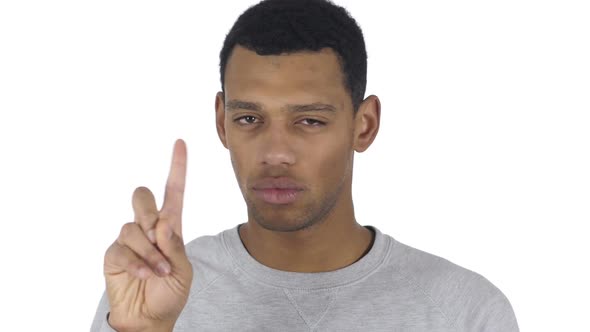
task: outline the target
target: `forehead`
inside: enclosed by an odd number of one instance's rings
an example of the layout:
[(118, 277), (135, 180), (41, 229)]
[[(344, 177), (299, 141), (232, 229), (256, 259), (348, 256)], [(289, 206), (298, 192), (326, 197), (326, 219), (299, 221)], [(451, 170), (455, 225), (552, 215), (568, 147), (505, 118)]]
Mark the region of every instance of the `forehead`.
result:
[(262, 56), (237, 44), (228, 60), (225, 73), (225, 90), (227, 97), (233, 98), (254, 99), (269, 97), (269, 99), (292, 99), (288, 102), (298, 101), (321, 102), (342, 104), (347, 95), (344, 85), (344, 79), (337, 54), (331, 48), (325, 48), (317, 52), (305, 51), (279, 55), (266, 55)]

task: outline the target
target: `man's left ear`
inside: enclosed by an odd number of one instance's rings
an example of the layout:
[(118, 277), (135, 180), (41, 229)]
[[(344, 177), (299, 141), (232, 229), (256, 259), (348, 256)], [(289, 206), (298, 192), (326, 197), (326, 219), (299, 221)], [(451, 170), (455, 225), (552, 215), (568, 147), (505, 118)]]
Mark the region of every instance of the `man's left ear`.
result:
[(374, 95), (370, 95), (360, 104), (354, 122), (354, 141), (353, 146), (355, 151), (360, 152), (364, 152), (373, 142), (378, 132), (380, 123), (381, 105), (379, 98)]

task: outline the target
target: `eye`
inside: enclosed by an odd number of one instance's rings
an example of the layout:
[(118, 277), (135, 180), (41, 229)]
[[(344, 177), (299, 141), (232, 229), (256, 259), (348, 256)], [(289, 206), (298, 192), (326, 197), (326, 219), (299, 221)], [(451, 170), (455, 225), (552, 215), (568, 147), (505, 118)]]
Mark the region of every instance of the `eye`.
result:
[[(233, 121), (236, 122), (242, 125), (253, 124), (255, 123), (256, 117), (250, 115), (246, 115), (238, 118)], [(241, 120), (245, 120), (245, 122), (243, 121)]]
[(302, 120), (308, 122), (308, 125), (314, 127), (324, 126), (326, 123), (315, 119), (307, 118)]

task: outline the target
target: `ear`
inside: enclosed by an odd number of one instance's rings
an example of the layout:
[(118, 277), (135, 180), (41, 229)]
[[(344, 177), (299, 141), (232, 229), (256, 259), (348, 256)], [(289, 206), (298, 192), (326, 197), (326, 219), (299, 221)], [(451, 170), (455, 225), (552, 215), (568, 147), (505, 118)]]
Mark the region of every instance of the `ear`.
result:
[(226, 139), (225, 120), (225, 116), (224, 93), (220, 91), (216, 95), (215, 101), (216, 123), (216, 127), (219, 138), (222, 143), (226, 149), (228, 148)]
[(355, 117), (354, 140), (353, 146), (355, 151), (360, 152), (364, 152), (373, 142), (378, 132), (380, 124), (381, 104), (379, 98), (374, 95), (369, 95), (359, 106), (359, 108)]

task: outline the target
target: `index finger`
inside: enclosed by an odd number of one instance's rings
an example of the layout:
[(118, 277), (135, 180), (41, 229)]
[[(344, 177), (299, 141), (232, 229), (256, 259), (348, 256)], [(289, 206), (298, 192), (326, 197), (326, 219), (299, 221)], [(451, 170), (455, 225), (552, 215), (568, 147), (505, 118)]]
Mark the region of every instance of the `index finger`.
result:
[(160, 219), (164, 219), (169, 220), (174, 231), (179, 235), (181, 235), (181, 222), (186, 178), (187, 158), (187, 151), (185, 142), (181, 139), (177, 139), (175, 143), (170, 171), (166, 185), (164, 201), (160, 213)]

